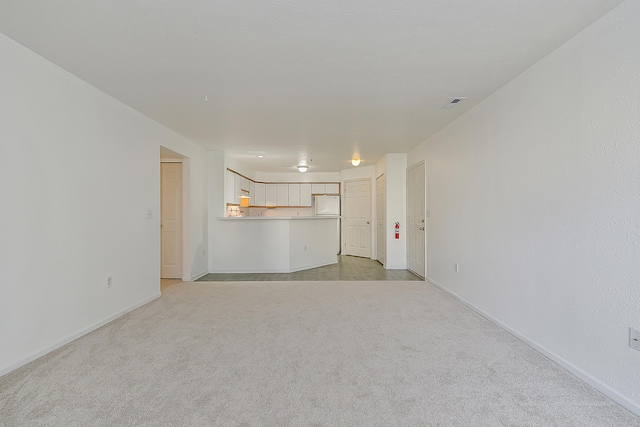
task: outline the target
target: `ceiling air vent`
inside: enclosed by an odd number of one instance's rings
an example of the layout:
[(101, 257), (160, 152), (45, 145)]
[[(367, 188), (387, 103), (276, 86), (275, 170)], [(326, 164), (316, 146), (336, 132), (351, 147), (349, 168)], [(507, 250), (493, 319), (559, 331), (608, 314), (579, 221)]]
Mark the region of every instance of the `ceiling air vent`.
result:
[(443, 107), (449, 109), (454, 107), (466, 98), (467, 97), (456, 97), (446, 105)]

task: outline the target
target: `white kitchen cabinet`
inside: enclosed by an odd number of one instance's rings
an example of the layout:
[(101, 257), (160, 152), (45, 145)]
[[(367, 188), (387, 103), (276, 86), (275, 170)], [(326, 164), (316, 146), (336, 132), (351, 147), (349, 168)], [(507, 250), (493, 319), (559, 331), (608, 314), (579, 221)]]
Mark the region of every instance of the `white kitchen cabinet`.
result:
[(266, 189), (265, 204), (267, 206), (277, 206), (277, 184), (265, 184)]
[(312, 185), (309, 183), (302, 183), (304, 184), (300, 184), (300, 206), (309, 206), (309, 208), (312, 204)]
[(244, 177), (240, 177), (241, 179), (241, 191), (250, 192), (250, 180)]
[(339, 183), (327, 183), (326, 186), (325, 194), (335, 195), (339, 195)]
[(301, 206), (300, 201), (300, 184), (288, 184), (288, 206)]
[(235, 184), (236, 174), (226, 169), (225, 182), (225, 202), (231, 204), (240, 202), (235, 201), (234, 194), (235, 196)]
[(227, 170), (225, 177), (225, 202), (231, 204), (239, 204), (241, 195), (249, 193), (250, 201), (250, 206), (262, 207), (273, 206), (288, 207), (286, 206), (299, 207), (312, 207), (312, 195), (322, 195), (326, 194), (335, 195), (339, 195), (339, 183), (272, 183), (257, 183), (234, 172)]
[(323, 183), (312, 183), (312, 194), (325, 194), (326, 189), (326, 185)]
[(277, 184), (277, 206), (288, 206), (289, 204), (289, 184)]
[(234, 174), (234, 191), (233, 198), (234, 202), (233, 203), (239, 204), (240, 202), (240, 197), (242, 193), (241, 191), (242, 177), (237, 174)]
[(254, 185), (255, 189), (251, 195), (252, 199), (251, 204), (253, 206), (257, 206), (262, 207), (266, 206), (265, 189), (265, 184), (261, 183), (255, 183)]

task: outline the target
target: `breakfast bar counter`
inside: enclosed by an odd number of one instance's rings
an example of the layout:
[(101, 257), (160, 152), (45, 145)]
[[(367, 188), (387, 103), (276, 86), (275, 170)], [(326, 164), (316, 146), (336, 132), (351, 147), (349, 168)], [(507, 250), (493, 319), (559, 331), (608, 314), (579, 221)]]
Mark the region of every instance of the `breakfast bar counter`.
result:
[(219, 217), (218, 231), (222, 240), (228, 243), (224, 253), (217, 254), (213, 272), (226, 273), (242, 273), (246, 272), (265, 273), (287, 273), (337, 263), (337, 255), (340, 249), (339, 236), (339, 216), (310, 216), (282, 217), (251, 216), (247, 217)]

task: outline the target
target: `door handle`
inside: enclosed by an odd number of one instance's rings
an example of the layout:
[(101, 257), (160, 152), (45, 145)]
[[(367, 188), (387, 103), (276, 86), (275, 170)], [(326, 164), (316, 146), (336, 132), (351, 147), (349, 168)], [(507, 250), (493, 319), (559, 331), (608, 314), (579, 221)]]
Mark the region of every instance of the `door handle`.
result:
[(367, 224), (370, 224), (369, 220), (368, 222), (367, 220)]

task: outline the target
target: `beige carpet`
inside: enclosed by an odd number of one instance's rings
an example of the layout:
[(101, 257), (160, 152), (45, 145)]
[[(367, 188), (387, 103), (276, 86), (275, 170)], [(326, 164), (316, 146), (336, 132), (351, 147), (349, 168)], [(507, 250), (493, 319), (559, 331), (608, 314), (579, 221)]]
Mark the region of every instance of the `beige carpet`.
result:
[(29, 365), (0, 379), (0, 426), (445, 426), (640, 426), (640, 419), (611, 401), (519, 341), (424, 282), (319, 282), (207, 283), (177, 283), (166, 288), (163, 297)]

